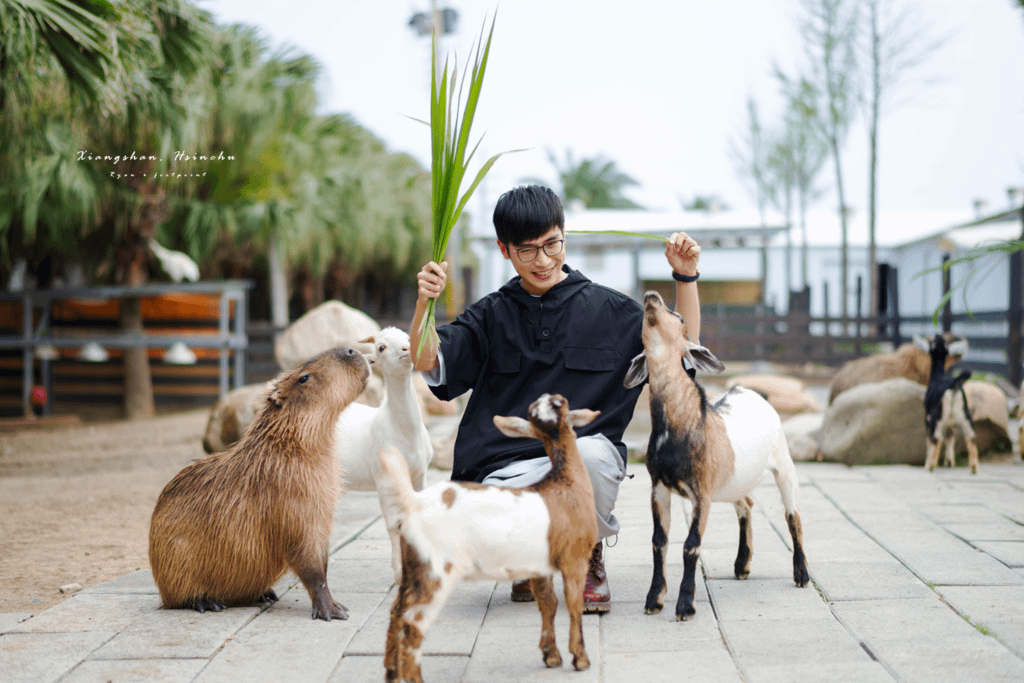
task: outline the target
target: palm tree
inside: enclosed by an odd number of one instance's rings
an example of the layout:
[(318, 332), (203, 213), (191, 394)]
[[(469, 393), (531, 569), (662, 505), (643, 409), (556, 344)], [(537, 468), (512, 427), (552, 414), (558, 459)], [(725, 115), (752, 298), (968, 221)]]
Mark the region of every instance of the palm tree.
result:
[(562, 202), (568, 207), (575, 201), (580, 201), (588, 208), (637, 209), (642, 207), (622, 194), (625, 187), (639, 185), (638, 181), (619, 169), (614, 161), (608, 160), (600, 156), (582, 159), (577, 162), (571, 150), (566, 150), (564, 163), (559, 161), (553, 151), (548, 150), (548, 158), (558, 175)]
[(118, 14), (114, 5), (103, 0), (37, 0), (10, 0), (0, 4), (0, 138), (0, 271), (7, 270), (17, 257), (27, 257), (35, 265), (48, 252), (44, 245), (51, 239), (67, 243), (68, 232), (94, 215), (96, 192), (89, 168), (73, 161), (79, 144), (74, 127), (77, 114), (108, 111), (111, 100), (106, 80), (116, 61), (114, 47), (106, 37)]
[(429, 250), (429, 177), (410, 156), (390, 154), (381, 141), (346, 115), (317, 115), (315, 82), (320, 70), (310, 57), (287, 51), (272, 52), (267, 40), (254, 28), (240, 25), (223, 28), (218, 38), (218, 67), (212, 71), (209, 113), (203, 125), (208, 148), (233, 150), (236, 158), (229, 164), (212, 165), (187, 198), (180, 199), (164, 229), (169, 241), (205, 262), (227, 246), (247, 245), (241, 260), (252, 260), (266, 253), (271, 280), (271, 320), (278, 328), (288, 325), (288, 271), (300, 274), (306, 286), (306, 307), (316, 304), (324, 297), (324, 279), (329, 272), (334, 283), (351, 284), (373, 269), (405, 274), (412, 262), (417, 268)]
[[(195, 123), (201, 104), (188, 94), (190, 81), (200, 77), (210, 55), (212, 25), (207, 14), (180, 0), (133, 0), (120, 5), (120, 17), (114, 33), (119, 57), (117, 64), (123, 106), (113, 118), (90, 121), (88, 140), (94, 150), (143, 150), (142, 158), (125, 161), (120, 178), (105, 177), (100, 196), (99, 232), (107, 236), (113, 249), (104, 254), (112, 279), (118, 284), (137, 286), (149, 281), (150, 244), (168, 213), (168, 196), (180, 191), (183, 187), (155, 175), (171, 168), (176, 150), (195, 149), (199, 142)], [(126, 417), (132, 419), (153, 414), (154, 406), (147, 349), (133, 348), (124, 351)], [(124, 332), (142, 332), (140, 299), (130, 298), (121, 301), (121, 327)]]

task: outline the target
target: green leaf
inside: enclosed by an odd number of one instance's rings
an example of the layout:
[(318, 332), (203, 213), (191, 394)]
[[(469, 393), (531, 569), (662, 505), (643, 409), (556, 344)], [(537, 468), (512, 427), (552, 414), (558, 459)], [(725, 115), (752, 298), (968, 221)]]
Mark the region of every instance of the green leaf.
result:
[(577, 234), (602, 234), (639, 237), (655, 240), (659, 240), (663, 242), (668, 242), (667, 238), (661, 236), (650, 234), (636, 232), (615, 230), (567, 230), (566, 233)]
[[(446, 60), (438, 82), (436, 35), (432, 37), (431, 90), (430, 123), (431, 130), (432, 214), (432, 259), (440, 264), (446, 252), (451, 233), (457, 224), (470, 197), (497, 159), (507, 152), (499, 153), (485, 162), (464, 194), (459, 195), (469, 162), (473, 157), (479, 142), (467, 153), (472, 126), (481, 93), (493, 35), (495, 21), (492, 17), (492, 23), (485, 42), (483, 24), (471, 69), (464, 69), (457, 89), (458, 69), (454, 64), (450, 71)], [(421, 352), (428, 336), (436, 336), (434, 325), (436, 300), (430, 300), (424, 319), (419, 348), (417, 353)]]

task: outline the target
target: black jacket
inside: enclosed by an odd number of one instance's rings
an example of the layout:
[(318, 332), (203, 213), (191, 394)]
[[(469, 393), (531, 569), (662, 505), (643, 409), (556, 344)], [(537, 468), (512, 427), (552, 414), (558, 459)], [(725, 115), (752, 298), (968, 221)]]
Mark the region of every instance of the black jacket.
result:
[(643, 350), (641, 336), (643, 308), (636, 301), (614, 290), (597, 284), (565, 265), (568, 276), (539, 298), (524, 291), (517, 276), (493, 293), (472, 304), (453, 323), (437, 328), (445, 365), (446, 385), (430, 388), (439, 399), (449, 400), (471, 389), (472, 393), (459, 428), (455, 447), (452, 480), (478, 481), (515, 460), (544, 456), (543, 448), (538, 440), (506, 438), (493, 424), (494, 415), (526, 417), (528, 406), (543, 393), (560, 393), (568, 399), (570, 409), (586, 408), (602, 411), (594, 422), (577, 430), (578, 437), (601, 432), (614, 443), (625, 461), (625, 448), (620, 439), (632, 416), (641, 388), (625, 389), (622, 383), (631, 360)]

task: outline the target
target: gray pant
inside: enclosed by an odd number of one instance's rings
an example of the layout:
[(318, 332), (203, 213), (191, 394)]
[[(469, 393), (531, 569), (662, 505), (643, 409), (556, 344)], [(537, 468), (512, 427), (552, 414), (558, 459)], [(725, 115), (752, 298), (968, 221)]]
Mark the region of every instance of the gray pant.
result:
[[(588, 472), (593, 489), (598, 526), (599, 540), (616, 535), (620, 527), (618, 520), (612, 513), (617, 497), (619, 486), (625, 476), (625, 465), (617, 449), (603, 434), (577, 438), (577, 446)], [(547, 456), (514, 462), (488, 475), (481, 483), (516, 488), (522, 488), (539, 482), (552, 469), (550, 460)]]

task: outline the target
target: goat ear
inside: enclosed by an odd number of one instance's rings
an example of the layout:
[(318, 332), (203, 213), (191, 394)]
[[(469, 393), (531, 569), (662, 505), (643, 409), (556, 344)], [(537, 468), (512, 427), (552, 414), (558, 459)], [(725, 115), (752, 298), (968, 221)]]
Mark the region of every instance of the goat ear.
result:
[(567, 412), (566, 423), (573, 428), (585, 426), (594, 420), (601, 412), (587, 409), (578, 409)]
[(371, 336), (365, 338), (359, 341), (358, 343), (363, 344), (374, 344), (375, 342), (375, 337), (371, 335)]
[(512, 438), (527, 437), (535, 438), (532, 426), (528, 421), (522, 418), (516, 417), (494, 416), (493, 421), (495, 425), (504, 435)]
[(962, 339), (950, 343), (948, 346), (948, 355), (966, 356), (969, 347), (967, 340)]
[(725, 369), (724, 365), (710, 350), (703, 346), (698, 344), (691, 344), (685, 350), (684, 355), (698, 371), (707, 374), (721, 374)]
[(633, 358), (624, 379), (624, 384), (625, 388), (633, 388), (643, 383), (648, 377), (648, 368), (645, 351)]
[(919, 335), (913, 335), (913, 342), (914, 346), (925, 353), (930, 353), (930, 345), (929, 340)]

